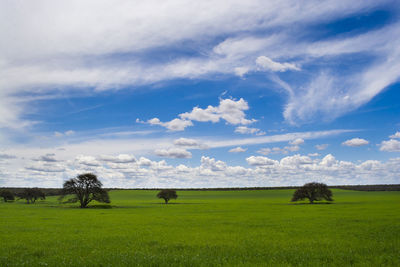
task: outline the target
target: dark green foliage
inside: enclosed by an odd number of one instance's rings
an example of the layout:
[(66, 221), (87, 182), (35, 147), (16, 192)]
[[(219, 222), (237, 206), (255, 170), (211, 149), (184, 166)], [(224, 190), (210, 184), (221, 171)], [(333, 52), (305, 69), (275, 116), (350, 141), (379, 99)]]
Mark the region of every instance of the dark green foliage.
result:
[(63, 186), (62, 194), (59, 199), (60, 201), (68, 195), (72, 195), (75, 196), (69, 199), (64, 203), (74, 203), (79, 201), (81, 208), (86, 208), (89, 203), (94, 200), (105, 203), (110, 203), (108, 192), (102, 188), (102, 183), (98, 180), (97, 176), (91, 173), (86, 173), (80, 175), (65, 182)]
[(11, 191), (7, 190), (1, 190), (0, 193), (0, 197), (4, 199), (4, 202), (14, 201), (14, 195)]
[(35, 203), (37, 199), (42, 199), (42, 200), (46, 199), (45, 195), (40, 189), (36, 188), (26, 188), (25, 190), (18, 194), (18, 197), (21, 199), (25, 199), (27, 202), (27, 204), (31, 204)]
[(332, 196), (332, 192), (328, 188), (326, 184), (313, 182), (312, 183), (308, 183), (304, 185), (300, 188), (295, 191), (292, 198), (292, 202), (300, 200), (308, 199), (312, 205), (314, 201), (318, 201), (324, 199), (328, 201), (333, 201)]
[(160, 198), (164, 199), (166, 205), (167, 204), (170, 199), (177, 199), (178, 196), (177, 195), (176, 191), (171, 189), (162, 189), (157, 195), (158, 198)]

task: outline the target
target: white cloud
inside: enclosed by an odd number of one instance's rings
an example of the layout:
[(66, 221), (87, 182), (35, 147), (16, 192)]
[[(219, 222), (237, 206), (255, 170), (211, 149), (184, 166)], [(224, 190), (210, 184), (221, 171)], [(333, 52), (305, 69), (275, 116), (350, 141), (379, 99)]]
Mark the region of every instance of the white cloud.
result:
[(171, 131), (183, 131), (186, 127), (193, 126), (193, 124), (191, 121), (187, 120), (183, 120), (176, 118), (168, 122), (161, 122), (158, 118), (154, 118), (149, 120), (146, 122), (152, 125), (159, 125), (164, 127)]
[(153, 161), (142, 156), (136, 162), (124, 163), (116, 163), (108, 161), (96, 161), (95, 157), (83, 156), (77, 157), (77, 159), (69, 158), (59, 162), (46, 162), (38, 161), (33, 164), (28, 158), (24, 159), (18, 157), (18, 168), (5, 171), (0, 163), (0, 173), (7, 175), (7, 179), (0, 179), (0, 186), (24, 186), (59, 187), (67, 179), (83, 172), (90, 171), (96, 173), (106, 187), (141, 188), (173, 187), (177, 188), (184, 187), (239, 187), (300, 185), (313, 180), (330, 184), (376, 184), (381, 183), (394, 184), (399, 182), (400, 158), (391, 159), (385, 162), (372, 160), (356, 163), (338, 160), (333, 155), (329, 154), (321, 158), (312, 158), (302, 155), (295, 155), (275, 160), (260, 156), (251, 156), (245, 159), (251, 167), (231, 166), (224, 161), (209, 157), (201, 157), (200, 165), (192, 166), (180, 164), (176, 167), (168, 164), (165, 160)]
[(50, 162), (55, 162), (59, 161), (55, 158), (55, 154), (53, 153), (49, 153), (45, 155), (43, 155), (37, 158), (33, 158), (33, 160), (37, 161)]
[[(248, 104), (244, 99), (240, 98), (239, 100), (229, 99), (220, 99), (219, 106), (215, 107), (210, 105), (205, 109), (194, 107), (191, 112), (179, 114), (180, 118), (176, 118), (168, 122), (161, 122), (158, 118), (154, 118), (147, 121), (148, 124), (153, 125), (159, 125), (165, 127), (171, 131), (182, 131), (189, 126), (193, 126), (192, 121), (207, 122), (211, 122), (215, 123), (220, 121), (222, 119), (226, 121), (227, 123), (235, 125), (240, 124), (244, 125), (249, 124), (256, 121), (253, 119), (249, 120), (245, 118), (245, 114), (244, 111), (249, 109)], [(144, 123), (138, 119), (135, 122)]]
[[(299, 138), (301, 138), (305, 140), (310, 139), (317, 139), (329, 136), (333, 136), (348, 132), (354, 132), (354, 130), (329, 130), (325, 131), (301, 132), (292, 133), (273, 135), (269, 136), (255, 137), (250, 138), (232, 139), (211, 141), (204, 141), (204, 144), (211, 148), (226, 147), (238, 146), (251, 145), (261, 144), (283, 142), (287, 142)], [(324, 145), (324, 149), (328, 145)]]
[(330, 145), (328, 144), (320, 144), (315, 146), (317, 150), (324, 150)]
[(235, 125), (240, 124), (246, 125), (251, 123), (255, 121), (254, 119), (250, 120), (246, 119), (244, 111), (249, 109), (248, 103), (244, 99), (240, 98), (239, 100), (229, 99), (220, 99), (219, 106), (215, 107), (213, 106), (209, 106), (205, 109), (194, 107), (191, 112), (182, 113), (179, 116), (181, 119), (188, 120), (204, 122), (211, 122), (215, 123), (220, 121), (222, 119), (226, 121), (227, 123)]
[(247, 67), (236, 67), (234, 70), (235, 74), (240, 77), (242, 77), (247, 73), (248, 73), (250, 69)]
[(355, 138), (347, 140), (341, 144), (345, 146), (356, 147), (363, 146), (369, 144), (369, 141), (368, 141), (364, 139), (358, 138)]
[(282, 154), (286, 154), (290, 152), (294, 152), (300, 150), (300, 147), (296, 145), (292, 145), (294, 146), (286, 146), (282, 148), (280, 147), (266, 148), (262, 148), (257, 151), (257, 153), (265, 155), (272, 154), (277, 154), (281, 153)]
[(316, 157), (321, 155), (318, 153), (309, 153), (308, 156), (311, 157)]
[(313, 162), (312, 159), (307, 156), (302, 156), (298, 154), (295, 154), (297, 155), (285, 157), (281, 159), (280, 164), (285, 166), (296, 167), (299, 165), (310, 164), (314, 163)]
[(236, 127), (234, 132), (244, 134), (250, 134), (261, 135), (265, 135), (266, 133), (257, 128), (250, 128), (246, 126), (239, 126), (237, 127)]
[(71, 130), (67, 130), (69, 131), (65, 131), (64, 133), (56, 131), (54, 132), (54, 136), (57, 137), (70, 136), (75, 134), (75, 131)]
[[(40, 1), (41, 4), (31, 3), (20, 6), (12, 2), (0, 2), (0, 29), (4, 37), (0, 45), (2, 53), (0, 59), (1, 87), (0, 104), (0, 127), (18, 128), (33, 124), (23, 118), (29, 108), (29, 100), (21, 101), (12, 96), (28, 92), (36, 97), (55, 97), (60, 90), (63, 96), (71, 90), (105, 90), (159, 82), (179, 78), (189, 79), (204, 78), (217, 74), (232, 74), (243, 75), (255, 68), (254, 61), (259, 55), (272, 55), (276, 58), (291, 62), (299, 58), (307, 64), (311, 61), (320, 62), (324, 57), (367, 52), (380, 60), (372, 60), (369, 66), (345, 77), (335, 75), (325, 89), (318, 75), (312, 77), (309, 86), (300, 85), (288, 99), (285, 117), (291, 123), (306, 122), (320, 114), (324, 117), (334, 118), (367, 102), (389, 85), (398, 80), (399, 59), (399, 26), (394, 24), (361, 34), (341, 35), (327, 41), (316, 41), (301, 37), (307, 26), (331, 21), (371, 10), (382, 5), (383, 1), (347, 1), (341, 0), (333, 2), (307, 1), (295, 6), (289, 1), (233, 1), (228, 4), (223, 1), (202, 1), (196, 4), (175, 0), (161, 5), (156, 1), (137, 2), (121, 1), (111, 6), (105, 1), (88, 1), (83, 4), (77, 1), (69, 1), (56, 5), (50, 1)], [(143, 58), (143, 53), (153, 55), (153, 50), (174, 48), (191, 39), (190, 45), (199, 44), (202, 56), (187, 57), (187, 55), (153, 61)], [(280, 63), (261, 56), (263, 65), (273, 70), (298, 69), (293, 63)], [(213, 47), (208, 44), (221, 36), (228, 37)], [(111, 57), (116, 54), (129, 54), (129, 57)], [(327, 105), (315, 105), (328, 98)], [(319, 100), (309, 102), (304, 100), (314, 97)], [(351, 86), (354, 80), (360, 81), (358, 86)], [(266, 37), (260, 36), (259, 32), (269, 32)], [(293, 24), (299, 30), (293, 31)]]
[(228, 152), (233, 153), (239, 153), (247, 151), (247, 148), (243, 148), (239, 146), (240, 147), (236, 147), (229, 150)]
[(78, 155), (75, 159), (75, 161), (79, 164), (89, 166), (95, 167), (97, 166), (101, 166), (101, 164), (96, 158), (92, 156)]
[(400, 139), (400, 132), (397, 132), (393, 135), (389, 136), (389, 138), (394, 139)]
[(191, 158), (192, 156), (191, 152), (181, 148), (172, 148), (168, 149), (161, 149), (155, 150), (155, 153), (157, 156), (171, 158)]
[(266, 157), (260, 156), (251, 156), (247, 158), (246, 157), (246, 162), (247, 161), (249, 165), (256, 166), (267, 166), (274, 165), (278, 163), (278, 161), (270, 159)]
[(119, 163), (131, 163), (136, 162), (136, 158), (132, 155), (126, 154), (120, 154), (117, 156), (105, 155), (101, 155), (99, 158), (99, 160), (106, 162)]
[(184, 138), (180, 138), (175, 140), (174, 141), (174, 145), (179, 146), (194, 147), (199, 146), (199, 142), (194, 139)]
[(304, 144), (305, 141), (303, 140), (305, 139), (299, 138), (296, 139), (289, 142), (291, 145), (295, 145), (295, 146)]
[(225, 162), (218, 160), (216, 160), (213, 158), (202, 156), (201, 159), (201, 168), (205, 169), (209, 169), (209, 170), (218, 172), (219, 171), (223, 171), (227, 169), (227, 165)]
[(393, 139), (391, 139), (387, 141), (382, 141), (382, 143), (380, 145), (380, 151), (395, 152), (400, 152), (400, 141)]
[(38, 163), (34, 165), (30, 165), (24, 168), (27, 170), (31, 170), (32, 171), (49, 173), (58, 172), (63, 172), (66, 170), (64, 166), (57, 164), (39, 163)]
[(334, 156), (330, 154), (327, 155), (321, 160), (320, 165), (328, 167), (332, 167), (332, 166), (337, 164), (338, 163)]
[(264, 69), (275, 72), (284, 72), (288, 70), (294, 70), (298, 71), (301, 69), (295, 65), (296, 64), (288, 63), (281, 63), (274, 61), (271, 59), (265, 56), (259, 56), (256, 60), (256, 64)]
[(9, 154), (0, 152), (0, 160), (3, 159), (13, 159), (17, 157), (14, 155)]

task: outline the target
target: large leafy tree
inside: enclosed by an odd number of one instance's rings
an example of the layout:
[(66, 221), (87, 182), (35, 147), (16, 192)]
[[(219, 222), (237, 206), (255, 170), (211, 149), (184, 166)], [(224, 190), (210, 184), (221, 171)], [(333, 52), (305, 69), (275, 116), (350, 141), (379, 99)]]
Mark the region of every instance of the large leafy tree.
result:
[(332, 192), (328, 188), (326, 184), (313, 182), (312, 183), (308, 183), (299, 188), (295, 191), (291, 201), (295, 201), (307, 199), (309, 200), (312, 205), (314, 201), (318, 201), (324, 199), (328, 201), (333, 201), (332, 196)]
[(100, 202), (106, 203), (110, 203), (110, 199), (107, 191), (101, 188), (102, 184), (98, 179), (96, 175), (91, 173), (87, 173), (79, 175), (65, 182), (63, 186), (62, 193), (60, 197), (60, 201), (64, 199), (67, 195), (72, 195), (73, 197), (68, 199), (65, 203), (72, 203), (79, 202), (81, 208), (86, 208), (90, 202), (94, 200)]
[(164, 199), (166, 205), (167, 204), (170, 199), (176, 199), (178, 197), (176, 191), (171, 189), (163, 189), (165, 190), (161, 190), (157, 195), (158, 198), (160, 198)]

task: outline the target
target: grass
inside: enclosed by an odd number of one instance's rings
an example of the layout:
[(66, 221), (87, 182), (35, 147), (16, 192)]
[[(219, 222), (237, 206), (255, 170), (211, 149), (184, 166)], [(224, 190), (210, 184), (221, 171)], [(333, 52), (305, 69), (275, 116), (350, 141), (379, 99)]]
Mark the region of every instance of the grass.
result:
[(400, 266), (400, 192), (365, 192), (333, 190), (335, 204), (321, 204), (289, 203), (293, 190), (237, 191), (178, 191), (179, 198), (167, 205), (155, 197), (157, 191), (122, 191), (110, 191), (112, 206), (98, 204), (86, 209), (80, 209), (75, 205), (58, 205), (56, 196), (29, 206), (22, 201), (12, 203), (0, 203), (0, 239), (0, 266)]

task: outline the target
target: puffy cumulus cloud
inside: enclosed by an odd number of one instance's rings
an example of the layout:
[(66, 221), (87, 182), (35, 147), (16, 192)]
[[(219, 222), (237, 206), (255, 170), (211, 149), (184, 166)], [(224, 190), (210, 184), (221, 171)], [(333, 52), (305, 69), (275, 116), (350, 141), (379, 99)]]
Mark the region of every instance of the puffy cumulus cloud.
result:
[(247, 151), (247, 148), (243, 148), (239, 146), (240, 147), (236, 147), (229, 150), (230, 153), (239, 153)]
[(337, 160), (336, 159), (333, 155), (329, 154), (327, 155), (321, 160), (320, 165), (328, 167), (330, 167), (337, 164)]
[(151, 125), (158, 125), (162, 126), (166, 128), (170, 131), (184, 131), (186, 127), (193, 126), (193, 124), (192, 122), (188, 120), (184, 120), (176, 118), (170, 121), (166, 122), (161, 122), (158, 118), (154, 118), (147, 121), (147, 123)]
[(152, 162), (151, 160), (144, 157), (140, 157), (138, 161), (137, 162), (138, 165), (141, 166), (149, 166), (153, 163)]
[(261, 135), (265, 135), (266, 133), (257, 128), (250, 128), (246, 126), (239, 126), (235, 128), (235, 132), (237, 133), (246, 134), (254, 134), (259, 136)]
[(99, 158), (100, 161), (116, 163), (129, 163), (136, 162), (136, 158), (132, 155), (126, 154), (120, 154), (116, 156), (105, 155), (101, 155)]
[(1, 186), (21, 186), (60, 187), (64, 181), (81, 173), (90, 171), (98, 175), (105, 187), (138, 188), (149, 188), (172, 187), (176, 188), (231, 187), (274, 186), (300, 185), (313, 180), (330, 184), (374, 184), (385, 183), (389, 184), (399, 183), (400, 158), (394, 158), (385, 162), (374, 160), (368, 160), (357, 164), (336, 159), (333, 155), (329, 154), (321, 158), (312, 158), (302, 155), (295, 155), (276, 160), (261, 156), (251, 156), (245, 159), (250, 166), (246, 167), (240, 166), (231, 166), (221, 160), (205, 156), (201, 157), (200, 164), (196, 166), (189, 166), (182, 164), (175, 166), (169, 165), (165, 160), (155, 161), (142, 157), (135, 162), (128, 163), (118, 163), (98, 161), (94, 164), (95, 158), (90, 156), (79, 156), (80, 164), (76, 159), (59, 162), (46, 162), (38, 161), (34, 164), (28, 159), (21, 163), (15, 171), (9, 169), (5, 171), (0, 164), (0, 173), (7, 176), (6, 180), (0, 180)]
[(182, 113), (178, 116), (182, 119), (186, 119), (194, 121), (207, 122), (211, 122), (215, 123), (220, 121), (222, 119), (226, 121), (227, 123), (235, 125), (240, 124), (246, 125), (256, 121), (253, 119), (250, 120), (246, 118), (244, 111), (249, 109), (248, 103), (242, 98), (238, 100), (230, 99), (220, 99), (219, 106), (215, 107), (211, 105), (204, 109), (198, 107), (194, 107), (191, 112)]
[(80, 165), (84, 165), (92, 167), (101, 166), (101, 163), (96, 158), (92, 156), (79, 155), (75, 158), (75, 162)]
[(199, 142), (198, 141), (194, 139), (184, 138), (181, 138), (174, 140), (174, 145), (178, 146), (193, 147), (199, 146)]
[(356, 147), (363, 146), (369, 144), (369, 141), (368, 141), (364, 139), (358, 138), (355, 138), (347, 140), (341, 144), (345, 146)]
[(155, 150), (155, 153), (157, 156), (171, 158), (191, 158), (192, 156), (191, 152), (181, 148), (172, 148), (168, 149), (161, 149)]
[(227, 166), (228, 165), (224, 162), (219, 160), (216, 160), (213, 158), (202, 156), (201, 159), (201, 168), (206, 169), (208, 169), (212, 171), (222, 171), (226, 170)]
[(389, 137), (389, 138), (394, 139), (400, 139), (400, 132), (396, 132), (396, 133), (390, 136)]
[(298, 165), (311, 164), (313, 162), (311, 158), (307, 156), (302, 156), (298, 154), (295, 154), (297, 155), (285, 157), (281, 159), (280, 164), (284, 166), (297, 167)]
[(274, 165), (278, 163), (278, 161), (270, 159), (266, 157), (260, 156), (251, 156), (247, 158), (246, 159), (247, 163), (252, 166), (267, 166)]
[(400, 152), (400, 141), (393, 139), (389, 139), (391, 140), (383, 141), (380, 145), (380, 151), (395, 152)]
[(274, 72), (284, 72), (288, 70), (293, 70), (298, 71), (301, 69), (295, 65), (296, 64), (288, 63), (281, 63), (274, 61), (268, 57), (264, 56), (259, 56), (256, 60), (256, 64), (263, 69)]
[(315, 148), (318, 150), (324, 150), (330, 145), (328, 144), (317, 144), (319, 145), (315, 145)]
[(291, 145), (297, 145), (295, 146), (300, 145), (304, 144), (305, 141), (303, 140), (305, 139), (299, 138), (296, 139), (289, 142)]
[[(164, 127), (171, 131), (183, 131), (186, 127), (193, 126), (193, 121), (218, 123), (221, 120), (225, 120), (229, 124), (237, 125), (239, 124), (244, 125), (252, 123), (257, 120), (251, 119), (246, 119), (245, 111), (249, 109), (248, 103), (244, 99), (240, 98), (239, 100), (229, 99), (220, 99), (219, 105), (215, 107), (210, 105), (204, 109), (197, 107), (193, 107), (192, 111), (183, 113), (178, 115), (179, 117), (172, 120), (168, 122), (161, 122), (158, 118), (154, 118), (149, 120), (145, 122), (151, 125), (159, 125)], [(136, 122), (140, 123), (144, 123), (137, 118)]]

